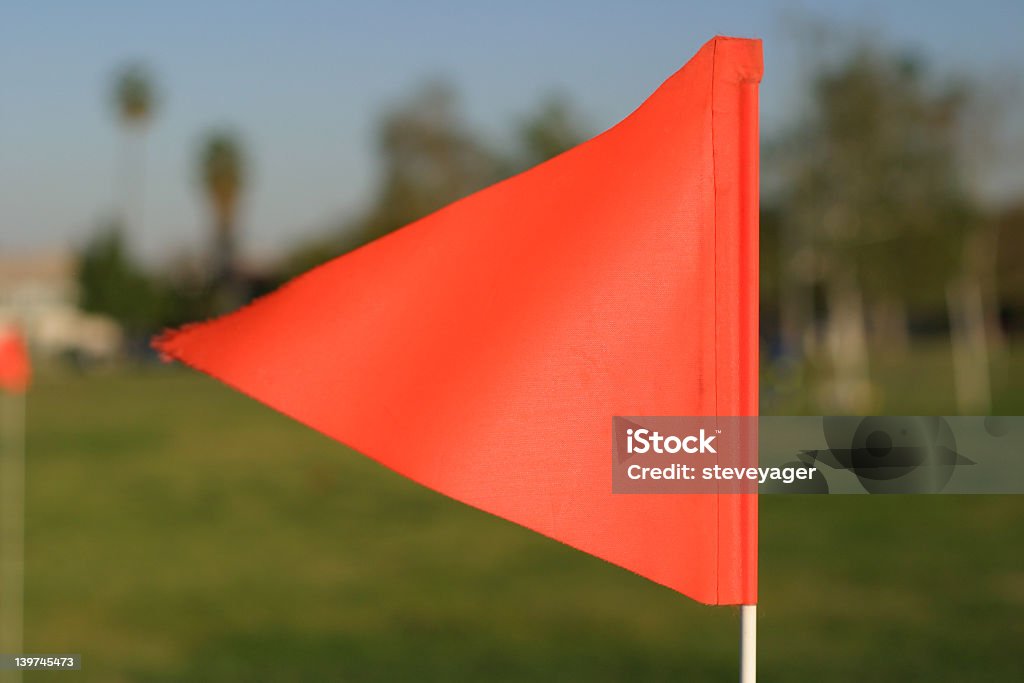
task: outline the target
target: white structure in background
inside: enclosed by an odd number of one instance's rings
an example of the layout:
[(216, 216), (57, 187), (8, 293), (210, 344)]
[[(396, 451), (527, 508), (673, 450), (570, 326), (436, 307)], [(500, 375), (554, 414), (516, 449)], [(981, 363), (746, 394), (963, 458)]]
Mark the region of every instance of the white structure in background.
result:
[(93, 360), (111, 360), (120, 353), (122, 342), (122, 330), (114, 320), (107, 316), (85, 313), (77, 307), (76, 256), (68, 251), (51, 251), (21, 254), (0, 253), (0, 321), (13, 321), (21, 327), (34, 351), (42, 355), (57, 355), (71, 353)]

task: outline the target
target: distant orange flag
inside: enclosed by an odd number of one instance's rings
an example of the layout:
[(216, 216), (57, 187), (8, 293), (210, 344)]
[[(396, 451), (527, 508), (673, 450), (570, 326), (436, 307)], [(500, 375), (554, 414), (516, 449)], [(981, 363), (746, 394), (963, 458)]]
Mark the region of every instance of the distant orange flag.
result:
[(26, 391), (30, 380), (31, 372), (29, 357), (24, 341), (16, 328), (8, 326), (0, 327), (0, 389), (7, 392), (18, 393)]
[(607, 560), (707, 604), (756, 603), (757, 494), (614, 495), (611, 478), (613, 415), (757, 415), (758, 162), (757, 89), (762, 70), (760, 41), (718, 37), (712, 40), (620, 124), (546, 163), (474, 194), (375, 242), (314, 269), (252, 305), (214, 321), (167, 333), (155, 342), (157, 348), (434, 490)]

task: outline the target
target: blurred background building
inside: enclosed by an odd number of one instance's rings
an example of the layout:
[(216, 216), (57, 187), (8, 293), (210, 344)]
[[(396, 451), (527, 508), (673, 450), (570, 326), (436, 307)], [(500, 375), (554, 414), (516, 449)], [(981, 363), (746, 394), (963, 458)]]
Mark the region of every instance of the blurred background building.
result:
[(68, 250), (19, 254), (0, 254), (0, 320), (17, 324), (25, 333), (29, 343), (37, 353), (46, 358), (80, 361), (112, 361), (122, 352), (122, 330), (120, 324), (110, 316), (85, 312), (79, 307), (78, 255)]

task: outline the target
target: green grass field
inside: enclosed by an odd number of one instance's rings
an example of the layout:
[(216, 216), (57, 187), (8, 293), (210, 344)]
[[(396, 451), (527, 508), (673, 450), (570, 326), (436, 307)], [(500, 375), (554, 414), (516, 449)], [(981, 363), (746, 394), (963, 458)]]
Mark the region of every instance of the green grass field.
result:
[[(28, 673), (27, 681), (538, 681), (730, 681), (736, 679), (737, 610), (701, 606), (634, 575), (426, 490), (211, 380), (177, 368), (79, 377), (44, 375), (30, 393), (27, 535), (26, 650), (83, 654), (83, 672)], [(1016, 681), (1024, 678), (1024, 497), (786, 497), (761, 500), (760, 676), (762, 681)]]

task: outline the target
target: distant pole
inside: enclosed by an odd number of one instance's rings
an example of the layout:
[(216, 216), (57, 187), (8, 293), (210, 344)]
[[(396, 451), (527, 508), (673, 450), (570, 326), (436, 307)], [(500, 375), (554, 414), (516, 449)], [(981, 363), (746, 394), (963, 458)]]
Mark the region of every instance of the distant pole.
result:
[(740, 648), (740, 683), (756, 683), (756, 638), (757, 630), (756, 626), (757, 612), (757, 605), (741, 605), (740, 610), (741, 627)]
[[(0, 391), (0, 409), (2, 413), (0, 459), (0, 653), (14, 655), (23, 653), (24, 526), (25, 470), (25, 391)], [(21, 683), (21, 670), (0, 670), (0, 680), (4, 683)]]

